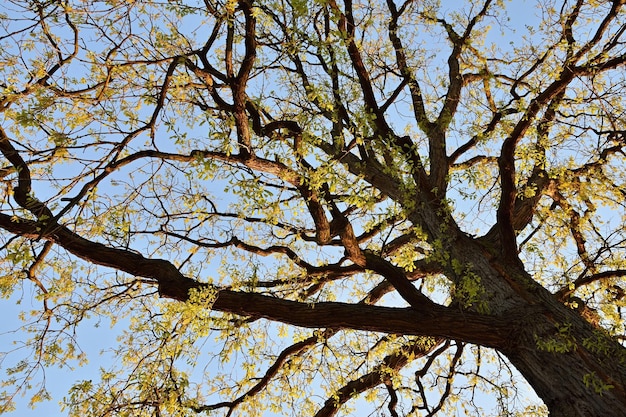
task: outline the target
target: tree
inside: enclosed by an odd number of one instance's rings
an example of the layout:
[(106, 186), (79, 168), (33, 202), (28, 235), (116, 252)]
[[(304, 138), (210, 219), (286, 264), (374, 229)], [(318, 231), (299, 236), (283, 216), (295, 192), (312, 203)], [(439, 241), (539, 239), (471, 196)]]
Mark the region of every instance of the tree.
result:
[[(625, 93), (626, 15), (621, 2), (543, 1), (523, 6), (488, 0), (480, 2), (308, 0), (38, 1), (13, 0), (2, 5), (0, 126), (3, 195), (0, 216), (2, 263), (1, 291), (5, 298), (32, 293), (39, 308), (22, 316), (32, 337), (22, 345), (25, 358), (7, 371), (2, 408), (9, 411), (15, 393), (30, 388), (34, 403), (47, 395), (35, 369), (84, 361), (76, 331), (89, 316), (127, 326), (114, 353), (120, 359), (91, 381), (77, 381), (64, 401), (70, 415), (252, 415), (265, 413), (334, 416), (367, 399), (370, 412), (385, 415), (431, 415), (457, 409), (476, 416), (489, 404), (502, 415), (602, 416), (626, 415), (625, 280), (626, 258), (624, 147), (626, 143)], [(544, 404), (521, 401), (525, 379)]]

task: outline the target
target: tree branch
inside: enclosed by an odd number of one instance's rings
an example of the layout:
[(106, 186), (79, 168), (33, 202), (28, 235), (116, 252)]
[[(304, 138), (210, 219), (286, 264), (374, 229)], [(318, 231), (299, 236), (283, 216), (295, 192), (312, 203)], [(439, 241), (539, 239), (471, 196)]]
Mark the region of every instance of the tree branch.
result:
[(31, 239), (41, 238), (52, 241), (78, 257), (94, 264), (110, 267), (136, 276), (153, 279), (158, 286), (161, 297), (182, 301), (189, 299), (191, 289), (207, 288), (217, 290), (217, 298), (213, 306), (213, 310), (268, 319), (306, 328), (334, 328), (451, 338), (492, 347), (499, 346), (506, 342), (510, 330), (505, 320), (493, 317), (464, 312), (432, 303), (423, 303), (410, 308), (396, 308), (335, 302), (304, 303), (257, 294), (218, 289), (184, 276), (175, 266), (166, 260), (146, 258), (132, 251), (114, 248), (82, 238), (63, 226), (58, 226), (45, 235), (41, 237), (37, 222), (0, 214), (0, 227), (12, 233)]
[(390, 378), (390, 372), (397, 372), (413, 360), (426, 356), (437, 348), (444, 339), (440, 339), (426, 342), (423, 340), (418, 339), (389, 355), (385, 357), (377, 367), (372, 371), (356, 379), (350, 381), (335, 392), (331, 397), (327, 399), (323, 407), (318, 410), (314, 417), (330, 417), (335, 416), (343, 404), (360, 394), (381, 384), (388, 382)]

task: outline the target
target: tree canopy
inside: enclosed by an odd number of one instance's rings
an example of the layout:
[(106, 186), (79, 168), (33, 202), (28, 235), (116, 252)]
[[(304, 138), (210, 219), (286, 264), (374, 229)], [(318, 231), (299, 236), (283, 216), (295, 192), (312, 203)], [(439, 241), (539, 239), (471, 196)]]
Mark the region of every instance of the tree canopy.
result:
[(35, 403), (48, 397), (39, 369), (94, 361), (81, 350), (80, 328), (94, 320), (121, 328), (112, 363), (103, 363), (100, 374), (75, 383), (62, 402), (70, 416), (345, 415), (357, 408), (359, 415), (412, 416), (456, 415), (593, 416), (626, 415), (626, 226), (626, 109), (626, 16), (622, 2), (540, 0), (535, 2), (405, 0), (148, 0), (68, 1), (10, 0), (0, 5), (0, 175), (3, 191), (0, 206), (1, 302), (23, 301), (22, 328), (30, 337), (4, 349), (0, 411), (11, 411), (17, 394), (25, 393)]

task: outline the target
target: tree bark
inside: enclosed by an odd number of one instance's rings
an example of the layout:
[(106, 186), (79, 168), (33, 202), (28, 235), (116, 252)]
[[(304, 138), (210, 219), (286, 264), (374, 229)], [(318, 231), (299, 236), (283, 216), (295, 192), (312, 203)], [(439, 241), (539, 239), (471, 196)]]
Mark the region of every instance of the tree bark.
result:
[[(552, 417), (593, 416), (626, 415), (626, 355), (623, 347), (614, 342), (601, 329), (595, 329), (574, 311), (564, 307), (529, 315), (520, 320), (517, 336), (510, 346), (501, 351), (527, 380), (547, 406)], [(552, 351), (545, 345), (553, 341), (556, 351)]]
[(480, 251), (469, 242), (465, 242), (455, 254), (460, 257), (465, 255), (467, 261), (472, 263), (474, 272), (482, 276), (486, 294), (492, 296), (488, 306), (491, 314), (506, 319), (511, 327), (510, 338), (499, 351), (505, 355), (530, 384), (549, 409), (551, 417), (594, 416), (626, 416), (626, 349), (609, 336), (603, 329), (595, 327), (575, 310), (560, 302), (557, 297), (532, 279), (518, 260), (511, 261), (500, 257), (490, 257), (487, 250), (483, 249), (483, 257), (476, 252)]

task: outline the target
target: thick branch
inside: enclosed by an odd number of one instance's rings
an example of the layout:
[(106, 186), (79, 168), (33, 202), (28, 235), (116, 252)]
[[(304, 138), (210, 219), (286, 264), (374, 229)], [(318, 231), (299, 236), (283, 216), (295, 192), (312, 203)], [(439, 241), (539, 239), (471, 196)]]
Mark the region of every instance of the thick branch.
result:
[(15, 168), (18, 173), (18, 185), (13, 190), (13, 195), (16, 202), (23, 208), (30, 212), (42, 221), (46, 221), (52, 218), (52, 212), (40, 201), (36, 197), (32, 195), (31, 184), (32, 186), (30, 170), (27, 164), (15, 148), (6, 134), (4, 130), (0, 126), (0, 151), (4, 156)]
[(515, 166), (515, 154), (518, 142), (523, 138), (526, 132), (535, 120), (537, 115), (543, 107), (564, 91), (567, 86), (574, 78), (575, 74), (570, 68), (565, 67), (560, 74), (559, 78), (548, 87), (531, 102), (524, 115), (504, 142), (501, 149), (501, 154), (499, 158), (499, 164), (501, 180), (501, 197), (497, 213), (497, 217), (501, 240), (503, 255), (508, 259), (517, 259), (517, 249), (514, 219), (515, 202), (517, 196)]
[(377, 133), (382, 136), (388, 136), (391, 130), (378, 106), (372, 86), (370, 75), (364, 64), (359, 47), (355, 41), (355, 29), (356, 27), (352, 13), (352, 5), (351, 1), (345, 1), (346, 9), (345, 14), (341, 11), (334, 0), (330, 0), (328, 4), (339, 16), (338, 23), (339, 30), (344, 33), (344, 41), (354, 69), (358, 77), (364, 100), (365, 108), (375, 116), (373, 122), (378, 131)]
[(239, 144), (239, 153), (242, 159), (247, 159), (253, 153), (252, 148), (251, 135), (246, 108), (247, 97), (245, 91), (256, 57), (256, 19), (252, 9), (252, 5), (247, 1), (240, 2), (245, 18), (245, 53), (238, 73), (231, 85), (234, 105), (233, 110)]
[[(505, 321), (494, 317), (468, 313), (431, 303), (418, 305), (411, 308), (395, 308), (354, 304), (327, 302), (309, 304), (257, 294), (219, 289), (213, 310), (268, 319), (306, 328), (335, 328), (415, 335), (426, 335), (456, 339), (492, 347), (501, 346), (507, 339), (509, 327)], [(42, 238), (54, 242), (78, 257), (94, 264), (110, 267), (133, 275), (153, 279), (157, 283), (161, 297), (182, 301), (189, 300), (189, 290), (207, 285), (186, 277), (170, 262), (160, 259), (150, 259), (131, 251), (113, 248), (83, 238), (61, 225)], [(0, 213), (0, 227), (12, 233), (31, 239), (41, 237), (36, 221), (17, 219)]]

